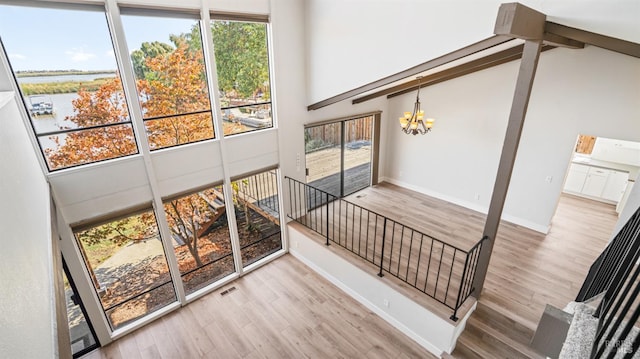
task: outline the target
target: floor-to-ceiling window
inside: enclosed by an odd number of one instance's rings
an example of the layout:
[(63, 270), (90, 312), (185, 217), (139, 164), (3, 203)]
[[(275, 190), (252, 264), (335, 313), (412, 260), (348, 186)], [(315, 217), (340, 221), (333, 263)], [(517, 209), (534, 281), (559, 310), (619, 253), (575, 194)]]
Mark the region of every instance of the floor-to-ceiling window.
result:
[(231, 135), (273, 127), (271, 99), (271, 84), (269, 72), (268, 40), (266, 19), (258, 19), (254, 21), (233, 21), (218, 15), (212, 14), (211, 30), (213, 39), (218, 78), (223, 124), (224, 135)]
[(150, 149), (154, 150), (214, 138), (213, 122), (205, 69), (200, 23), (196, 17), (173, 12), (153, 12), (148, 15), (138, 15), (139, 11), (132, 11), (128, 8), (122, 8), (122, 20), (131, 60), (136, 80), (137, 98), (140, 104)]
[(241, 257), (243, 268), (271, 254), (276, 252), (282, 248), (278, 199), (277, 171), (274, 169), (237, 179), (232, 182), (232, 186), (234, 194), (233, 198), (239, 238)]
[(151, 208), (122, 218), (116, 218), (103, 223), (75, 228), (74, 233), (87, 270), (111, 329), (115, 330), (137, 319), (176, 301), (176, 297), (163, 245), (159, 233), (155, 215)]
[(346, 196), (371, 185), (373, 180), (373, 168), (375, 149), (374, 143), (375, 115), (366, 116), (317, 125), (310, 125), (305, 128), (305, 147), (307, 183), (312, 186), (337, 197)]
[(169, 226), (172, 238), (173, 249), (177, 259), (186, 294), (190, 294), (235, 272), (230, 234), (227, 220), (225, 202), (222, 186), (220, 185), (204, 189), (181, 197), (169, 199), (164, 202), (164, 210)]
[(121, 157), (138, 153), (130, 117), (114, 55), (114, 50), (103, 7), (90, 5), (56, 8), (43, 8), (0, 5), (0, 36), (21, 92), (27, 113), (50, 171)]
[[(88, 308), (86, 319), (94, 322), (99, 341), (119, 336), (149, 320), (149, 314), (177, 307), (230, 280), (283, 248), (279, 224), (278, 172), (272, 162), (235, 172), (246, 174), (223, 183), (225, 167), (218, 153), (223, 136), (274, 128), (268, 42), (269, 32), (268, 15), (212, 14), (210, 22), (201, 18), (199, 11), (135, 6), (76, 2), (35, 2), (12, 6), (0, 5), (0, 35), (3, 57), (12, 68), (25, 111), (46, 163), (48, 177), (76, 177), (80, 191), (91, 193), (92, 188), (111, 185), (110, 171), (143, 159), (147, 183), (135, 184), (138, 196), (88, 197), (108, 210), (80, 212), (66, 228), (64, 252), (73, 262), (71, 276), (83, 285), (80, 292)], [(197, 147), (199, 157), (182, 157), (167, 168), (161, 158), (170, 154), (174, 159)], [(83, 181), (94, 169), (99, 169), (105, 181)], [(156, 173), (172, 171), (170, 179), (161, 184)], [(179, 162), (189, 162), (191, 172), (182, 168)], [(114, 176), (113, 182), (123, 181), (127, 177)], [(61, 200), (60, 207), (75, 205)]]

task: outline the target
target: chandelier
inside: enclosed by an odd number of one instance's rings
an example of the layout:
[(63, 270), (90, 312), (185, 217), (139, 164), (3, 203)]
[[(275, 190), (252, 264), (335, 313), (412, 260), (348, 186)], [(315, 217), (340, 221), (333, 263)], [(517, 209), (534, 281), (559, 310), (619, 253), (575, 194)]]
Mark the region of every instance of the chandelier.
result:
[(399, 121), (401, 125), (403, 132), (407, 134), (411, 134), (415, 135), (419, 133), (423, 135), (430, 131), (433, 126), (434, 119), (430, 118), (424, 119), (424, 111), (420, 109), (420, 101), (419, 96), (421, 84), (421, 80), (422, 76), (418, 76), (419, 83), (418, 90), (414, 107), (413, 112), (404, 112), (404, 116), (399, 118)]

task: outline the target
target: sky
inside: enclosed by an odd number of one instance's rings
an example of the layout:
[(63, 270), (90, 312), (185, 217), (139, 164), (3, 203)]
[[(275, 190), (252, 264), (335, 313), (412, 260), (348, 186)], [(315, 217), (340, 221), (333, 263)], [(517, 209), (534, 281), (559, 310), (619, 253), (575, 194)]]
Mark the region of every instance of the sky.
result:
[[(116, 70), (116, 65), (113, 46), (109, 34), (105, 14), (101, 12), (65, 10), (0, 5), (0, 36), (14, 71), (39, 70)], [(197, 21), (186, 19), (171, 19), (154, 17), (122, 16), (127, 44), (130, 51), (140, 48), (141, 42), (162, 41), (170, 44), (169, 35), (190, 32), (190, 28)]]

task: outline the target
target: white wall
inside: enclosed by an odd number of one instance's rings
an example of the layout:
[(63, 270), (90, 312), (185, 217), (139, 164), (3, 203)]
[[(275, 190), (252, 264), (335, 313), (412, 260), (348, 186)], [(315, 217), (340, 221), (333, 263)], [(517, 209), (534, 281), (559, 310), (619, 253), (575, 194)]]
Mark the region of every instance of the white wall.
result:
[[(304, 19), (304, 2), (284, 0), (250, 0), (241, 2), (230, 0), (190, 0), (182, 2), (171, 0), (132, 0), (125, 3), (155, 6), (197, 8), (203, 3), (215, 10), (243, 13), (271, 14), (272, 46), (273, 51), (274, 117), (281, 128), (244, 134), (228, 138), (225, 143), (227, 167), (230, 176), (237, 175), (276, 165), (281, 160), (284, 174), (295, 176), (295, 154), (303, 149), (302, 123), (306, 122), (305, 64)], [(60, 210), (60, 225), (69, 254), (74, 252), (71, 233), (67, 224), (77, 223), (152, 201), (151, 187), (142, 156), (138, 155), (55, 172), (49, 176)], [(165, 196), (182, 192), (221, 180), (222, 160), (219, 141), (206, 141), (154, 152), (150, 159), (155, 172), (160, 195)], [(8, 206), (4, 194), (10, 193), (25, 202), (32, 200), (31, 195), (44, 199), (48, 199), (33, 182), (44, 181), (41, 171), (37, 177), (29, 161), (19, 171), (5, 165), (5, 161), (15, 166), (24, 158), (36, 158), (36, 152), (25, 135), (14, 139), (20, 143), (21, 153), (13, 158), (2, 148), (0, 159), (2, 204), (0, 210), (12, 214), (0, 219), (3, 230), (5, 221), (23, 225), (26, 220), (33, 226), (22, 229), (27, 233), (38, 231), (44, 222), (37, 210), (24, 208), (26, 203)], [(42, 335), (42, 331), (52, 328), (39, 324), (34, 328), (34, 323), (52, 323), (53, 315), (46, 319), (30, 320), (40, 315), (40, 309), (36, 305), (31, 313), (21, 305), (33, 303), (20, 297), (26, 293), (41, 293), (44, 283), (42, 272), (38, 282), (25, 281), (15, 288), (16, 296), (2, 297), (0, 302), (3, 315), (10, 308), (15, 311), (15, 318), (9, 315), (8, 320), (26, 319), (21, 325), (30, 325), (31, 332), (25, 335), (34, 351), (48, 344), (49, 335)], [(5, 120), (21, 125), (22, 120), (17, 110), (6, 114), (3, 110), (0, 122), (4, 123), (0, 139), (13, 134), (4, 129)], [(16, 355), (13, 347), (1, 348), (0, 357), (53, 357), (53, 351), (39, 355)], [(6, 68), (0, 67), (0, 89), (12, 89), (13, 80)], [(2, 320), (1, 337), (12, 339), (21, 332), (21, 328), (6, 326)], [(0, 252), (0, 259), (9, 254), (13, 261), (4, 262), (10, 264), (25, 259), (15, 253), (20, 248), (10, 248), (5, 252)], [(14, 177), (4, 177), (5, 166), (7, 171), (22, 175), (27, 170), (26, 179), (5, 184), (5, 180), (12, 181)], [(29, 270), (25, 276), (41, 270), (46, 262), (37, 262)], [(66, 258), (75, 265), (76, 273), (82, 272), (79, 258)], [(20, 249), (27, 253), (32, 250), (32, 243), (22, 241)], [(4, 281), (5, 275), (14, 275), (14, 271), (3, 271), (2, 284), (14, 282)], [(37, 250), (51, 253), (50, 248), (41, 245)], [(19, 304), (7, 303), (4, 299), (18, 299)], [(50, 295), (38, 295), (35, 299), (50, 298)], [(15, 339), (16, 345), (22, 345), (23, 341)], [(29, 189), (29, 194), (24, 196), (23, 189)], [(19, 264), (11, 268), (23, 270)], [(37, 201), (32, 201), (31, 206), (37, 206)], [(30, 334), (40, 337), (33, 340)], [(18, 215), (23, 217), (19, 220), (14, 219)], [(108, 333), (100, 337), (108, 337)]]
[[(304, 5), (303, 1), (277, 0), (271, 0), (272, 41), (273, 55), (274, 97), (278, 126), (278, 138), (281, 170), (284, 175), (303, 180), (304, 176), (304, 146), (303, 125), (307, 120), (307, 98), (305, 90), (305, 56)], [(284, 195), (288, 195), (285, 190)], [(289, 202), (285, 200), (285, 205)]]
[(0, 227), (2, 231), (2, 250), (0, 250), (0, 283), (2, 283), (2, 293), (0, 297), (0, 358), (56, 358), (56, 331), (54, 327), (55, 319), (53, 299), (52, 253), (51, 249), (52, 243), (49, 188), (30, 143), (25, 127), (19, 116), (16, 102), (12, 100), (4, 106), (0, 106), (0, 183)]
[[(488, 37), (492, 35), (499, 4), (511, 1), (494, 0), (306, 0), (307, 6), (306, 12), (309, 103), (313, 103), (349, 90), (403, 70)], [(576, 1), (572, 0), (546, 1), (542, 0), (519, 0), (524, 4), (548, 15), (548, 20), (640, 43), (640, 31), (637, 20), (640, 16), (640, 2), (625, 0)]]
[[(547, 230), (557, 202), (572, 147), (578, 132), (636, 141), (640, 135), (637, 100), (640, 90), (637, 80), (640, 71), (637, 59), (592, 47), (581, 50), (556, 49), (542, 54), (525, 128), (505, 209), (504, 218), (543, 232)], [(309, 103), (316, 102), (413, 66), (492, 35), (496, 14), (502, 0), (475, 1), (351, 0), (307, 0), (306, 26)], [(514, 62), (423, 89), (421, 99), (427, 114), (437, 119), (434, 131), (423, 137), (404, 136), (397, 129), (397, 117), (413, 105), (415, 93), (391, 99), (383, 116), (383, 137), (388, 139), (383, 148), (383, 176), (395, 183), (481, 211), (486, 211), (493, 186), (519, 64)], [(530, 0), (521, 2), (548, 15), (548, 20), (640, 43), (640, 3), (627, 1), (553, 1)], [(322, 110), (327, 112), (346, 106), (341, 103)]]
[[(521, 143), (504, 213), (544, 226), (549, 224), (554, 213), (557, 199), (560, 193), (570, 157), (578, 134), (592, 134), (599, 137), (606, 137), (632, 141), (640, 141), (640, 108), (637, 104), (640, 97), (640, 59), (588, 46), (583, 50), (558, 49), (544, 53), (540, 62)], [(552, 183), (544, 182), (547, 176), (553, 177)]]
[[(271, 12), (273, 40), (274, 71), (273, 75), (274, 95), (279, 97), (274, 105), (275, 118), (285, 130), (282, 136), (277, 129), (253, 132), (227, 138), (227, 168), (231, 177), (278, 164), (280, 151), (284, 150), (290, 156), (284, 162), (295, 165), (295, 154), (303, 148), (302, 127), (296, 127), (306, 119), (306, 97), (304, 89), (304, 60), (303, 1), (253, 0), (240, 2), (230, 1), (189, 0), (176, 5), (176, 1), (165, 0), (157, 1), (135, 0), (126, 3), (147, 6), (178, 8), (199, 8), (202, 3), (217, 11), (267, 14)], [(76, 223), (152, 201), (151, 188), (141, 155), (137, 155), (55, 172), (49, 175), (54, 192), (61, 212), (68, 223)], [(222, 180), (222, 160), (219, 141), (207, 141), (153, 152), (151, 157), (161, 195), (166, 196), (183, 192)], [(0, 88), (12, 89), (10, 73), (0, 70)], [(295, 175), (286, 170), (284, 174)]]
[(444, 352), (451, 353), (454, 349), (458, 338), (465, 326), (467, 320), (475, 308), (475, 303), (467, 313), (456, 322), (447, 319), (435, 314), (394, 289), (376, 277), (375, 273), (367, 273), (327, 248), (316, 240), (308, 237), (306, 233), (289, 225), (288, 230), (291, 242), (291, 254), (309, 266), (348, 294), (435, 355), (438, 356)]
[[(547, 230), (554, 212), (575, 141), (579, 133), (629, 140), (640, 140), (640, 108), (636, 105), (640, 94), (640, 60), (593, 47), (580, 50), (555, 49), (542, 54), (504, 212), (503, 218), (542, 232)], [(519, 64), (513, 62), (427, 88), (421, 94), (423, 105), (427, 113), (437, 119), (433, 132), (425, 136), (415, 137), (400, 134), (393, 120), (388, 123), (391, 141), (387, 149), (388, 163), (385, 174), (391, 180), (431, 195), (452, 201), (480, 211), (486, 211), (492, 191)], [(402, 113), (414, 100), (411, 94), (390, 100), (389, 115)], [(407, 153), (421, 153), (418, 161)], [(545, 181), (550, 175), (551, 183)]]

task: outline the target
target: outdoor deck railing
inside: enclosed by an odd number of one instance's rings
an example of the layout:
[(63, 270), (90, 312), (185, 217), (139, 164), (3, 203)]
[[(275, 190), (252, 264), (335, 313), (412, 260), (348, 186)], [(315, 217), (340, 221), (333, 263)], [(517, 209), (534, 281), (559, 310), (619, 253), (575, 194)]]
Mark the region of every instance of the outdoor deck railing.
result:
[(464, 302), (474, 291), (473, 283), (479, 255), (485, 238), (483, 238), (467, 251), (442, 241), (382, 215), (291, 178), (285, 177), (288, 181), (289, 199), (289, 208), (288, 217), (323, 236), (327, 245), (336, 244), (377, 267), (380, 278), (387, 273), (425, 294), (453, 310), (450, 320), (458, 321), (458, 311)]
[(265, 172), (259, 173), (246, 178), (238, 182), (238, 191), (242, 194), (243, 198), (253, 203), (263, 209), (276, 216), (279, 211), (277, 193), (277, 176), (275, 170), (271, 170)]

